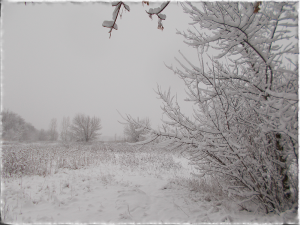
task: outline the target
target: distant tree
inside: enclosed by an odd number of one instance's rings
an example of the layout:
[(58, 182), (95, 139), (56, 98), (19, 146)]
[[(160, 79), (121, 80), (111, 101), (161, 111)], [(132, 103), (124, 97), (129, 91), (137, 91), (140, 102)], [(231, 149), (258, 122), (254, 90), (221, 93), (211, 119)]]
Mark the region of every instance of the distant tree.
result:
[(77, 141), (82, 141), (86, 142), (94, 140), (101, 134), (96, 132), (102, 129), (101, 122), (100, 118), (87, 116), (83, 114), (77, 114), (73, 120), (73, 123), (70, 129), (72, 133), (73, 138)]
[(2, 136), (4, 139), (5, 140), (16, 141), (20, 141), (22, 136), (23, 130), (24, 132), (24, 127), (25, 123), (24, 119), (15, 113), (9, 110), (5, 110), (1, 113), (2, 115), (2, 121), (3, 131)]
[(145, 139), (144, 135), (147, 133), (147, 130), (142, 127), (144, 126), (138, 125), (141, 124), (149, 128), (150, 128), (150, 120), (147, 118), (144, 119), (140, 120), (138, 118), (139, 123), (140, 124), (136, 123), (129, 122), (129, 123), (125, 125), (124, 130), (124, 134), (126, 138), (127, 141), (132, 142), (136, 142), (141, 141)]
[(57, 126), (57, 119), (55, 118), (53, 118), (50, 123), (49, 128), (50, 141), (57, 141), (58, 137)]
[(72, 137), (71, 132), (71, 125), (70, 118), (68, 117), (63, 117), (63, 119), (61, 125), (61, 131), (60, 135), (61, 139), (63, 142), (67, 142), (71, 141)]
[(22, 117), (11, 111), (7, 109), (1, 112), (2, 118), (2, 138), (7, 141), (36, 141), (38, 138), (38, 132), (35, 127), (25, 121)]
[(41, 129), (38, 136), (38, 140), (41, 141), (49, 141), (51, 139), (50, 132), (48, 131), (43, 130), (45, 129)]
[(32, 142), (37, 141), (38, 141), (38, 138), (39, 132), (33, 125), (29, 124), (27, 124), (26, 127), (26, 129), (24, 133), (23, 134), (23, 140)]

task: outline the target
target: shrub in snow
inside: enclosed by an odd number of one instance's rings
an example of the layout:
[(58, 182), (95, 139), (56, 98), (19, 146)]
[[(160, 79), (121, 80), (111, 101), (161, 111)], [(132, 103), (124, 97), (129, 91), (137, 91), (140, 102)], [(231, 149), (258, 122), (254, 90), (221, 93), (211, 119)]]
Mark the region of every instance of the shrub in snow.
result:
[[(134, 123), (127, 123), (129, 124), (125, 124), (124, 131), (124, 135), (126, 136), (126, 140), (130, 142), (136, 142), (144, 140), (145, 138), (143, 137), (147, 132), (143, 126), (139, 126), (138, 124)], [(139, 123), (141, 123), (146, 126), (150, 128), (150, 121), (148, 118), (140, 120), (138, 118)]]
[[(193, 102), (195, 106), (193, 117), (189, 118), (182, 113), (178, 104), (171, 96), (170, 91), (164, 93), (159, 87), (157, 93), (164, 103), (163, 111), (169, 118), (160, 130), (153, 130), (128, 115), (125, 120), (143, 127), (149, 131), (148, 138), (138, 144), (147, 144), (159, 138), (164, 140), (159, 145), (180, 148), (188, 153), (192, 164), (196, 166), (198, 170), (196, 176), (213, 175), (217, 177), (222, 188), (233, 199), (239, 200), (241, 204), (248, 201), (253, 202), (267, 213), (274, 211), (280, 213), (291, 207), (298, 199), (298, 185), (292, 185), (292, 180), (298, 180), (298, 174), (291, 176), (289, 166), (294, 165), (298, 168), (298, 39), (297, 35), (298, 19), (296, 3), (288, 2), (264, 2), (260, 4), (248, 2), (203, 2), (201, 9), (188, 2), (182, 3), (183, 11), (191, 16), (193, 28), (185, 32), (177, 32), (186, 39), (185, 43), (197, 50), (199, 61), (199, 66), (194, 65), (181, 53), (185, 63), (176, 59), (182, 68), (167, 66), (185, 82), (188, 92), (187, 101)], [(203, 52), (213, 49), (219, 53), (210, 59), (206, 67), (203, 62)]]
[(59, 135), (57, 131), (57, 120), (58, 119), (55, 118), (51, 119), (49, 127), (49, 131), (50, 141), (57, 141)]

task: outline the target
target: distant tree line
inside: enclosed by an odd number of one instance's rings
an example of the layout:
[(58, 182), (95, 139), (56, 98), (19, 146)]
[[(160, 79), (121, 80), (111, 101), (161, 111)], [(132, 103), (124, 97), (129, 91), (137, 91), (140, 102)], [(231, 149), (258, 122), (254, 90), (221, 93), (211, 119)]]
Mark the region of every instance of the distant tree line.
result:
[(34, 126), (27, 122), (19, 115), (9, 110), (4, 110), (1, 112), (2, 120), (2, 140), (5, 141), (30, 142), (41, 141), (55, 141), (70, 142), (77, 141), (86, 142), (94, 140), (100, 135), (101, 135), (98, 131), (102, 129), (101, 122), (100, 118), (95, 117), (91, 117), (83, 114), (77, 114), (71, 122), (69, 117), (64, 117), (61, 124), (61, 129), (59, 134), (57, 119), (55, 118), (51, 119), (48, 130), (41, 129), (41, 130), (36, 129)]
[(46, 132), (44, 130), (38, 131), (34, 126), (29, 123), (25, 122), (25, 120), (20, 116), (13, 112), (9, 110), (5, 110), (1, 112), (2, 118), (2, 136), (3, 140), (8, 141), (38, 141), (41, 134), (41, 137), (45, 136)]

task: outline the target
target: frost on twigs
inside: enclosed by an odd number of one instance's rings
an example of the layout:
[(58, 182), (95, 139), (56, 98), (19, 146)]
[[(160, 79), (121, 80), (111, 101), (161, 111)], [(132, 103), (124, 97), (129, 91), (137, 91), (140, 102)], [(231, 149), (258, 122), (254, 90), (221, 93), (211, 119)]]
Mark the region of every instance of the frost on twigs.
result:
[[(112, 6), (115, 7), (116, 7), (113, 13), (112, 17), (113, 21), (104, 21), (102, 25), (104, 27), (106, 27), (110, 29), (109, 33), (111, 38), (111, 33), (113, 29), (118, 30), (118, 25), (117, 27), (116, 21), (120, 12), (120, 10), (122, 6), (128, 11), (130, 11), (130, 7), (128, 5), (121, 1), (114, 1), (116, 2), (112, 2)], [(121, 14), (120, 15), (121, 17)]]
[(149, 11), (146, 11), (151, 19), (153, 15), (157, 15), (158, 19), (158, 29), (163, 30), (164, 28), (162, 24), (162, 20), (165, 20), (166, 19), (166, 15), (165, 14), (161, 14), (162, 11), (167, 7), (170, 2), (163, 2), (160, 7), (156, 8), (150, 8)]
[[(138, 142), (141, 143), (141, 141), (148, 140), (148, 130), (150, 129), (151, 125), (150, 126), (150, 121), (148, 118), (142, 119), (136, 118), (138, 119), (133, 119), (133, 118), (129, 116), (128, 115), (126, 120), (120, 113), (119, 113), (126, 121), (126, 123), (122, 122), (119, 122), (124, 125), (125, 125), (124, 130), (124, 135), (129, 143), (134, 143)], [(131, 122), (128, 118), (132, 119), (135, 122)]]
[[(102, 25), (104, 27), (106, 27), (110, 29), (109, 33), (111, 38), (111, 33), (113, 29), (118, 29), (117, 24), (116, 26), (116, 21), (118, 17), (120, 10), (122, 6), (128, 11), (130, 11), (130, 7), (128, 5), (121, 1), (116, 1), (112, 2), (112, 7), (116, 7), (113, 13), (113, 21), (104, 21)], [(163, 2), (160, 7), (156, 8), (150, 8), (148, 12), (146, 11), (151, 19), (152, 19), (152, 15), (157, 15), (158, 17), (158, 29), (159, 29), (163, 30), (164, 28), (161, 21), (166, 19), (166, 15), (162, 14), (160, 14), (167, 6), (170, 3), (168, 2)], [(147, 1), (142, 1), (143, 6), (145, 5), (143, 4), (149, 5), (149, 2)], [(121, 13), (120, 16), (121, 17), (122, 17)]]
[[(163, 104), (162, 109), (167, 118), (161, 129), (156, 130), (142, 126), (148, 133), (148, 138), (139, 144), (142, 144), (159, 140), (162, 147), (179, 148), (187, 153), (191, 164), (197, 166), (197, 176), (212, 176), (217, 179), (224, 192), (228, 194), (229, 198), (241, 204), (252, 202), (257, 205), (257, 209), (266, 213), (274, 212), (278, 214), (290, 209), (292, 205), (298, 203), (298, 173), (290, 168), (298, 168), (298, 57), (298, 40), (293, 40), (297, 35), (298, 20), (297, 3), (289, 2), (263, 2), (259, 4), (248, 2), (203, 2), (201, 7), (197, 7), (190, 2), (182, 3), (183, 10), (193, 19), (194, 29), (189, 29), (187, 33), (177, 32), (185, 38), (185, 44), (196, 49), (199, 62), (198, 66), (194, 64), (181, 53), (182, 61), (176, 59), (181, 68), (168, 67), (182, 79), (187, 89), (187, 101), (194, 103), (193, 116), (188, 118), (181, 110), (179, 105), (171, 95), (169, 91), (163, 92), (159, 87), (157, 93)], [(202, 55), (205, 48), (209, 52), (213, 49), (218, 50), (220, 54), (211, 58), (206, 67)], [(138, 126), (138, 122), (129, 116), (124, 119)], [(254, 10), (260, 5), (261, 9)], [(152, 14), (157, 10), (151, 9)]]
[(164, 28), (162, 24), (161, 19), (159, 19), (158, 24), (158, 29), (161, 29), (163, 31)]

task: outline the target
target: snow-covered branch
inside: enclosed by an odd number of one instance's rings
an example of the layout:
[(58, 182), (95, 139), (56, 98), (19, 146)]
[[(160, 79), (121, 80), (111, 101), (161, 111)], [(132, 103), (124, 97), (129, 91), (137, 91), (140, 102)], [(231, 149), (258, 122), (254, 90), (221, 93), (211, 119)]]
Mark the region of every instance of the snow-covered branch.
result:
[[(200, 64), (196, 66), (181, 53), (183, 60), (175, 59), (179, 63), (179, 68), (167, 67), (175, 73), (185, 83), (187, 90), (187, 101), (194, 103), (192, 119), (183, 114), (179, 105), (169, 91), (164, 92), (158, 87), (157, 94), (163, 102), (162, 111), (168, 118), (164, 123), (162, 129), (156, 130), (144, 126), (148, 131), (148, 139), (139, 144), (145, 144), (155, 140), (160, 140), (160, 146), (172, 148), (181, 148), (189, 154), (190, 163), (197, 167), (199, 176), (210, 174), (216, 176), (222, 181), (225, 189), (234, 196), (241, 196), (254, 201), (268, 213), (272, 210), (279, 212), (286, 210), (298, 195), (291, 196), (289, 164), (298, 164), (298, 42), (290, 39), (298, 36), (293, 27), (298, 26), (296, 3), (288, 2), (262, 2), (261, 4), (248, 2), (202, 2), (202, 8), (195, 7), (190, 1), (182, 4), (185, 13), (189, 14), (192, 19), (195, 31), (177, 32), (186, 39), (186, 45), (196, 48)], [(203, 54), (205, 49), (215, 49), (220, 53), (213, 57), (209, 58), (209, 62), (204, 69)], [(126, 121), (142, 125), (128, 115)], [(157, 8), (154, 13), (161, 13)], [(222, 61), (226, 56), (227, 62)], [(284, 29), (280, 27), (286, 25)]]
[[(109, 28), (110, 37), (111, 37), (111, 33), (113, 29), (118, 30), (118, 27), (116, 23), (118, 17), (122, 6), (129, 12), (130, 11), (130, 7), (125, 3), (121, 1), (115, 1), (111, 3), (114, 8), (115, 6), (115, 8), (112, 15), (112, 21), (104, 21), (102, 24), (103, 27), (105, 27)], [(157, 15), (158, 19), (159, 17), (158, 24), (158, 29), (159, 29), (163, 30), (164, 28), (161, 21), (166, 19), (166, 15), (161, 13), (168, 5), (171, 2), (167, 1), (167, 2), (163, 2), (160, 7), (156, 8), (150, 8), (148, 12), (147, 10), (146, 12), (151, 19), (153, 15)], [(143, 1), (142, 4), (147, 3), (145, 4), (149, 5), (149, 2)]]

